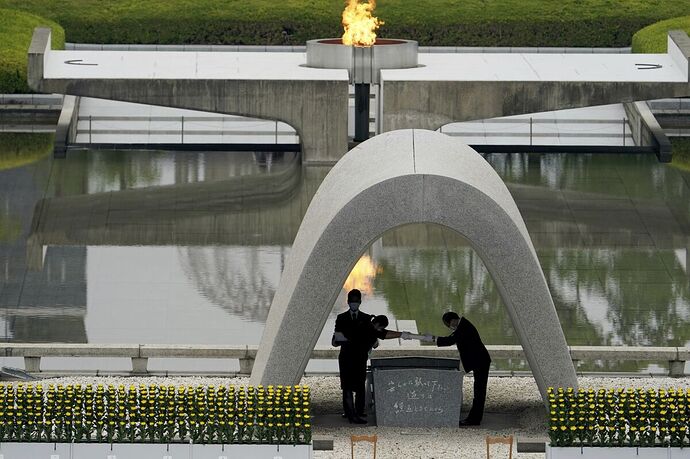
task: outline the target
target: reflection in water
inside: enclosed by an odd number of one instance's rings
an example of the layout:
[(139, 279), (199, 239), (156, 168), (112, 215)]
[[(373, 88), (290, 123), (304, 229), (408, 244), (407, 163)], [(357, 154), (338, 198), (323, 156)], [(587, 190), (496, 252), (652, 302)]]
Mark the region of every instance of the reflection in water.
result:
[(217, 248), (184, 247), (178, 249), (179, 259), (185, 274), (192, 282), (202, 296), (236, 316), (262, 323), (266, 320), (274, 293), (277, 287), (284, 264), (286, 247), (268, 248)]
[(369, 255), (364, 254), (357, 262), (348, 276), (343, 286), (343, 290), (347, 292), (355, 288), (359, 289), (363, 294), (370, 295), (373, 293), (373, 287), (372, 283), (375, 278), (382, 270), (382, 268), (374, 263)]
[[(61, 161), (48, 159), (34, 164), (0, 172), (0, 222), (18, 222), (10, 233), (8, 223), (0, 227), (0, 306), (7, 340), (116, 341), (144, 342), (154, 334), (162, 342), (210, 342), (207, 327), (236, 331), (212, 339), (230, 343), (257, 343), (292, 242), (311, 199), (329, 168), (300, 166), (294, 155), (274, 156), (269, 166), (251, 154), (200, 153), (76, 152)], [(570, 345), (685, 345), (690, 339), (690, 279), (688, 268), (690, 224), (690, 174), (659, 163), (652, 156), (490, 154), (486, 158), (505, 180), (519, 207), (532, 238)], [(490, 344), (514, 344), (518, 342), (497, 290), (481, 259), (461, 236), (435, 225), (412, 225), (384, 233), (354, 268), (343, 289), (359, 288), (367, 294), (364, 305), (395, 319), (416, 320), (419, 331), (444, 333), (438, 317), (449, 308), (469, 316)], [(114, 310), (123, 307), (157, 308), (153, 319), (138, 329), (104, 330)], [(85, 291), (107, 287), (116, 298)], [(171, 326), (173, 316), (176, 333), (153, 333)], [(202, 310), (210, 316), (208, 320), (194, 315)], [(50, 325), (63, 321), (59, 333)], [(211, 315), (201, 305), (216, 308)]]

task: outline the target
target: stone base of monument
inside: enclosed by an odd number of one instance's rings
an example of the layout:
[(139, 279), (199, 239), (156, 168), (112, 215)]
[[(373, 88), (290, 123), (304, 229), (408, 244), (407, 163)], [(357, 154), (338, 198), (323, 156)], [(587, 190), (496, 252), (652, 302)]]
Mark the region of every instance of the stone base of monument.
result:
[(458, 370), (459, 360), (453, 359), (414, 357), (404, 357), (400, 358), (379, 358), (371, 359), (371, 370), (370, 383), (366, 386), (370, 392), (372, 421), (381, 426), (424, 427), (457, 427), (462, 403), (462, 381), (464, 373)]

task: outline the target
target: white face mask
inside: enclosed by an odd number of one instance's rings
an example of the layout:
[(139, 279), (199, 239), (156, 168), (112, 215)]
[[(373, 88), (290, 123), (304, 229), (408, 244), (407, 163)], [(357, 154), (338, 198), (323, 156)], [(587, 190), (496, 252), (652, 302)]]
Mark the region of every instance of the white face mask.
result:
[(348, 305), (351, 311), (354, 312), (358, 311), (360, 304), (361, 303), (353, 302), (349, 302)]

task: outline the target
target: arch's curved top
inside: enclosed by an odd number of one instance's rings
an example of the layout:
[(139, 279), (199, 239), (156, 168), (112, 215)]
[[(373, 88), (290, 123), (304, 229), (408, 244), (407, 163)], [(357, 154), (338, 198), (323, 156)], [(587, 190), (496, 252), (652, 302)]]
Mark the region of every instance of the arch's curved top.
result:
[(252, 383), (275, 384), (293, 384), (298, 382), (334, 302), (349, 272), (361, 254), (375, 239), (388, 230), (404, 224), (424, 222), (440, 224), (455, 230), (467, 238), (483, 260), (496, 284), (521, 342), (542, 395), (548, 386), (577, 386), (576, 375), (545, 279), (524, 222), (512, 197), (500, 177), (482, 157), (469, 147), (439, 133), (421, 130), (400, 130), (379, 135), (359, 145), (342, 158), (330, 172), (315, 195), (301, 224), (271, 307), (252, 375)]

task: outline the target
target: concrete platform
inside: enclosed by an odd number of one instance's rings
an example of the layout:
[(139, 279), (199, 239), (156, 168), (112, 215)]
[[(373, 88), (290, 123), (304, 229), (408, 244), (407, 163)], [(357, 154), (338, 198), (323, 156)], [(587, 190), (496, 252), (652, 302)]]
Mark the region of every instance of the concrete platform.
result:
[(454, 54), (420, 53), (419, 58), (420, 67), (411, 69), (381, 70), (382, 78), (387, 81), (563, 81), (642, 82), (646, 81), (661, 82), (687, 82), (687, 76), (680, 64), (668, 54), (583, 54), (481, 53)]

